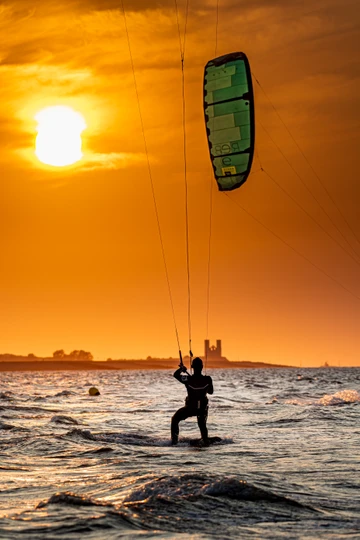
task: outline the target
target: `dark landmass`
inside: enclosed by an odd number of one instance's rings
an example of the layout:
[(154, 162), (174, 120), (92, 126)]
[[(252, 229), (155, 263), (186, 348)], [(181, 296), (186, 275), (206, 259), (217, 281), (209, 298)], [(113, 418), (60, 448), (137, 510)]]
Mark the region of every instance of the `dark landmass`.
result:
[[(0, 354), (0, 371), (64, 371), (71, 370), (78, 371), (82, 370), (86, 371), (93, 370), (157, 370), (162, 369), (175, 370), (179, 363), (179, 358), (154, 358), (126, 360), (126, 359), (99, 361), (73, 360), (67, 358), (61, 359), (51, 357), (41, 358), (34, 355), (22, 356), (18, 356), (10, 354)], [(247, 361), (237, 362), (232, 362), (224, 357), (207, 359), (206, 364), (207, 369), (261, 368), (287, 368), (292, 367), (279, 364), (274, 364), (259, 362), (251, 362)], [(184, 364), (189, 368), (190, 366), (189, 357), (184, 357)]]

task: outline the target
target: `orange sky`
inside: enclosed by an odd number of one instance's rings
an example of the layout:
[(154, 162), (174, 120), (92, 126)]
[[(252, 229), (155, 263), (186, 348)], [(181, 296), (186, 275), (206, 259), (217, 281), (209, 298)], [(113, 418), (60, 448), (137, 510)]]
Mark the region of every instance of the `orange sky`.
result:
[[(223, 339), (223, 354), (232, 360), (266, 361), (307, 366), (320, 365), (326, 361), (333, 365), (360, 365), (360, 293), (359, 264), (338, 245), (360, 254), (360, 240), (359, 195), (359, 6), (356, 0), (310, 2), (259, 0), (250, 3), (219, 0), (218, 55), (241, 50), (248, 55), (252, 70), (336, 204), (332, 202), (255, 82), (257, 147), (252, 174), (244, 186), (228, 195), (217, 192), (211, 174), (203, 119), (202, 100), (203, 67), (215, 52), (216, 1), (190, 1), (185, 54), (187, 158), (188, 171), (192, 338), (194, 354), (202, 354), (206, 330), (206, 313), (209, 222), (209, 189), (213, 185), (213, 204), (209, 325), (209, 340)], [(122, 12), (119, 0), (51, 0), (39, 4), (21, 0), (0, 3), (0, 188), (0, 352), (49, 355), (58, 348), (91, 350), (97, 359), (177, 355), (177, 346), (160, 245)], [(179, 46), (174, 1), (125, 1), (129, 33), (176, 318), (183, 354), (187, 353), (188, 345), (181, 79)], [(45, 106), (69, 105), (83, 114), (88, 126), (83, 135), (84, 159), (75, 167), (62, 170), (43, 166), (34, 158), (35, 114)], [(338, 232), (311, 195), (317, 199), (343, 234)], [(185, 1), (179, 1), (180, 22), (183, 27)], [(291, 201), (274, 180), (293, 197)]]

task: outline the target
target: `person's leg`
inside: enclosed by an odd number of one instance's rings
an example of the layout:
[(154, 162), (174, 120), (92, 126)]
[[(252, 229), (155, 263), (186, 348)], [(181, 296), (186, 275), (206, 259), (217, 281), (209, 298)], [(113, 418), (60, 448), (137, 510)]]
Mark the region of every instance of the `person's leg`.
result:
[(177, 444), (179, 435), (179, 422), (183, 420), (184, 420), (190, 416), (188, 409), (186, 407), (182, 407), (173, 415), (171, 423), (171, 434), (172, 444)]
[(201, 411), (199, 415), (197, 417), (198, 426), (200, 430), (202, 439), (206, 444), (208, 441), (208, 432), (206, 423), (207, 421), (207, 409), (202, 411)]

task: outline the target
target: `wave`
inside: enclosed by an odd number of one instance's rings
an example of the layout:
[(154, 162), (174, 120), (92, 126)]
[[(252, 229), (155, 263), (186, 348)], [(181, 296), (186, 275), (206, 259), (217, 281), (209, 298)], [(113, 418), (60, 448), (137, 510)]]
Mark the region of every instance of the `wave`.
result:
[[(126, 445), (153, 447), (170, 447), (172, 446), (170, 438), (163, 438), (135, 433), (116, 433), (94, 434), (89, 430), (84, 430), (79, 428), (75, 428), (65, 434), (66, 437), (72, 437), (80, 438), (92, 441), (114, 443)], [(184, 447), (193, 445), (195, 438), (183, 437), (179, 441), (177, 447)], [(215, 443), (213, 446), (231, 444), (234, 442), (232, 438), (224, 438), (220, 441)]]
[(9, 424), (3, 423), (5, 422), (0, 421), (0, 430), (12, 430), (16, 427), (14, 426)]
[(34, 509), (25, 511), (0, 520), (0, 538), (5, 538), (9, 540), (16, 540), (21, 534), (25, 538), (35, 540), (42, 538), (79, 538), (86, 534), (92, 538), (118, 538), (124, 535), (128, 538), (143, 537), (143, 531), (148, 529), (136, 523), (132, 523), (131, 517), (126, 510), (116, 509), (113, 504), (93, 499), (89, 497), (69, 492), (61, 492), (53, 495), (47, 500), (39, 503)]
[(0, 410), (18, 411), (27, 412), (25, 413), (40, 412), (49, 413), (53, 412), (54, 413), (61, 412), (60, 410), (56, 409), (44, 408), (35, 406), (31, 406), (11, 405), (7, 404), (0, 407)]
[(22, 467), (6, 466), (2, 466), (1, 464), (0, 469), (0, 470), (7, 471), (23, 471), (30, 472), (30, 469)]
[(76, 395), (76, 393), (72, 391), (66, 390), (62, 390), (64, 391), (59, 392), (53, 396), (51, 397), (60, 397), (64, 396), (66, 397), (74, 395)]
[(326, 395), (319, 399), (318, 403), (325, 406), (344, 405), (354, 403), (360, 403), (360, 394), (355, 390), (342, 390), (334, 394)]
[(208, 485), (202, 488), (202, 494), (217, 497), (221, 496), (236, 500), (259, 501), (266, 501), (276, 503), (280, 503), (303, 508), (306, 506), (301, 503), (286, 496), (276, 494), (272, 491), (261, 488), (251, 484), (246, 481), (237, 479), (232, 477), (228, 477), (217, 481), (212, 482)]
[(251, 382), (244, 384), (245, 388), (262, 388), (266, 389), (270, 388), (269, 386), (264, 384), (252, 382)]
[(193, 501), (206, 497), (211, 497), (213, 498), (222, 497), (234, 500), (255, 502), (264, 501), (275, 503), (284, 504), (301, 508), (309, 508), (309, 507), (295, 500), (283, 495), (279, 495), (269, 490), (258, 487), (244, 480), (233, 477), (226, 477), (218, 478), (211, 476), (201, 474), (197, 475), (186, 474), (180, 476), (166, 477), (149, 481), (140, 488), (133, 491), (124, 499), (123, 504), (138, 502), (143, 502), (148, 503), (156, 499), (165, 497), (173, 502), (177, 499), (182, 498), (188, 499), (189, 497)]
[(285, 425), (283, 426), (291, 425), (295, 423), (299, 423), (304, 421), (306, 419), (302, 418), (278, 418), (280, 419), (269, 420), (253, 423), (253, 425), (260, 426), (268, 427), (271, 425), (278, 425), (280, 426)]
[(314, 382), (318, 380), (318, 377), (305, 376), (305, 375), (298, 374), (297, 377), (297, 381), (310, 382)]
[(13, 396), (12, 392), (7, 391), (5, 392), (0, 392), (0, 399), (6, 400), (10, 400), (9, 401), (13, 399), (13, 397), (11, 396)]
[(68, 425), (69, 424), (77, 424), (78, 426), (79, 422), (77, 420), (72, 418), (73, 417), (62, 415), (56, 415), (51, 418), (50, 422), (55, 423), (64, 424)]
[(357, 390), (349, 389), (345, 389), (332, 394), (326, 394), (319, 398), (308, 397), (295, 394), (290, 398), (286, 398), (283, 396), (275, 396), (270, 400), (266, 402), (266, 405), (280, 404), (304, 406), (314, 405), (321, 406), (339, 406), (360, 403), (360, 395)]
[[(97, 455), (100, 454), (112, 452), (114, 451), (114, 449), (110, 447), (101, 447), (97, 448), (88, 450), (78, 453), (78, 455), (85, 456)], [(82, 464), (79, 466), (83, 466)]]
[(79, 428), (75, 428), (70, 431), (66, 433), (63, 437), (78, 438), (94, 441), (98, 440), (95, 435), (94, 435), (89, 431), (91, 430), (83, 430)]
[(170, 446), (171, 444), (170, 439), (162, 439), (140, 434), (132, 433), (116, 433), (96, 434), (92, 434), (90, 430), (83, 430), (79, 428), (75, 428), (66, 434), (65, 436), (82, 438), (87, 440), (118, 443), (140, 446)]
[[(127, 481), (118, 484), (118, 492), (125, 494), (116, 502), (95, 498), (85, 493), (63, 492), (55, 493), (45, 500), (38, 503), (35, 508), (12, 517), (12, 523), (17, 522), (17, 533), (21, 526), (34, 527), (33, 532), (39, 534), (39, 528), (51, 537), (53, 527), (65, 534), (71, 522), (71, 532), (79, 532), (85, 523), (102, 530), (102, 534), (110, 528), (117, 530), (127, 528), (136, 529), (142, 537), (147, 531), (188, 533), (193, 539), (197, 533), (204, 537), (227, 538), (229, 533), (233, 535), (234, 527), (241, 527), (250, 522), (256, 523), (267, 522), (273, 523), (275, 519), (287, 522), (302, 519), (304, 512), (318, 515), (317, 510), (290, 497), (256, 485), (238, 477), (196, 473), (142, 479), (142, 485), (129, 489)], [(128, 537), (134, 537), (131, 532)], [(78, 508), (74, 514), (74, 507)], [(108, 537), (115, 538), (114, 534)]]
[(149, 528), (187, 533), (191, 535), (198, 533), (207, 537), (234, 538), (234, 530), (238, 531), (236, 537), (242, 537), (240, 533), (243, 527), (253, 523), (284, 521), (288, 523), (303, 519), (304, 515), (319, 515), (316, 509), (286, 495), (278, 494), (269, 489), (257, 486), (238, 477), (200, 474), (187, 474), (171, 477), (167, 476), (147, 481), (139, 488), (132, 490), (123, 501), (123, 505), (131, 511), (133, 515), (137, 515), (139, 520)]
[(0, 430), (16, 432), (30, 432), (30, 429), (19, 426), (17, 426), (10, 424), (5, 423), (1, 421), (0, 422)]
[(112, 506), (112, 503), (106, 503), (101, 501), (95, 500), (89, 497), (75, 494), (71, 492), (61, 492), (53, 495), (46, 501), (43, 501), (38, 504), (36, 508), (43, 508), (51, 504), (68, 504), (78, 506)]

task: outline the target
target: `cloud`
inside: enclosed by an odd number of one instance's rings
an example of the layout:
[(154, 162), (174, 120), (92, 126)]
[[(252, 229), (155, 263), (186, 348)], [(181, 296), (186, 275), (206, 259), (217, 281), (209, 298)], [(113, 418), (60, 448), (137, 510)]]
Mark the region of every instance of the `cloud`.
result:
[(161, 9), (174, 9), (174, 2), (171, 0), (122, 0), (93, 0), (63, 0), (59, 2), (55, 0), (49, 0), (45, 3), (41, 1), (31, 3), (31, 8), (28, 0), (9, 0), (2, 5), (2, 9), (6, 9), (10, 10), (15, 14), (17, 18), (27, 17), (35, 13), (39, 15), (61, 10), (62, 11), (77, 13), (81, 12), (84, 13), (96, 11), (97, 12), (112, 11), (122, 11), (122, 3), (126, 12), (134, 12)]
[[(35, 156), (33, 146), (23, 146), (19, 148), (19, 143), (17, 148), (13, 149), (11, 153), (7, 152), (2, 158), (3, 164), (7, 161), (12, 162), (16, 155), (19, 165), (28, 169), (29, 163), (33, 169), (41, 169), (64, 174), (70, 173), (72, 175), (76, 173), (80, 173), (98, 170), (114, 170), (125, 169), (130, 167), (134, 170), (137, 167), (143, 167), (147, 160), (146, 155), (141, 153), (121, 152), (98, 153), (89, 151), (85, 151), (82, 159), (73, 165), (64, 167), (55, 167), (42, 164)], [(156, 162), (155, 158), (148, 156), (152, 163)]]
[(135, 166), (138, 164), (142, 164), (147, 160), (145, 154), (127, 153), (120, 153), (113, 152), (109, 153), (85, 153), (81, 165), (81, 170), (88, 170), (105, 169), (112, 170), (125, 168), (129, 166)]
[[(119, 148), (129, 155), (140, 146), (138, 133), (140, 128), (133, 77), (120, 0), (50, 0), (29, 5), (28, 0), (13, 0), (0, 5), (0, 75), (3, 81), (0, 91), (3, 122), (0, 137), (2, 144), (11, 139), (13, 145), (20, 144), (24, 136), (19, 131), (28, 134), (34, 131), (33, 115), (38, 109), (57, 102), (78, 108), (89, 118), (89, 137), (93, 138), (91, 147), (96, 156), (114, 156), (95, 160), (92, 166), (112, 168), (129, 162), (116, 152)], [(292, 111), (303, 102), (308, 117), (302, 116), (303, 122), (308, 120), (309, 112), (317, 108), (325, 118), (328, 110), (337, 107), (339, 118), (350, 102), (355, 108), (359, 98), (354, 90), (346, 86), (347, 81), (358, 81), (356, 14), (358, 10), (355, 0), (344, 0), (341, 6), (334, 0), (319, 0), (316, 5), (309, 1), (262, 0), (246, 3), (225, 0), (219, 3), (218, 55), (240, 48), (248, 53), (253, 70), (280, 109)], [(125, 0), (128, 28), (140, 99), (147, 130), (158, 129), (151, 142), (161, 140), (166, 150), (166, 139), (175, 145), (174, 132), (179, 133), (181, 129), (181, 94), (180, 58), (174, 0), (163, 1)], [(188, 126), (201, 122), (201, 87), (203, 66), (215, 53), (215, 21), (216, 1), (193, 0), (190, 7), (187, 29), (185, 67)], [(346, 93), (346, 105), (341, 101), (336, 104), (336, 90)], [(181, 32), (184, 24), (184, 2), (179, 2)], [(330, 84), (334, 91), (321, 87)]]

